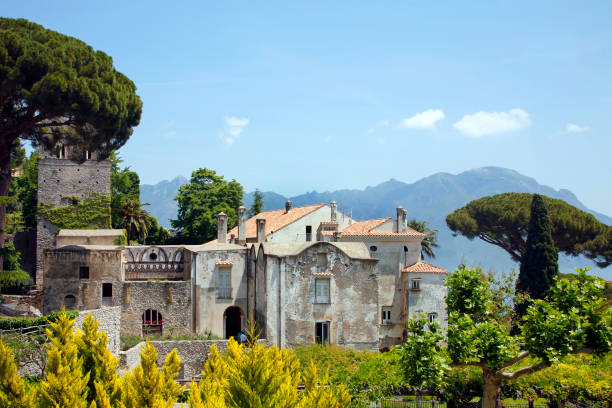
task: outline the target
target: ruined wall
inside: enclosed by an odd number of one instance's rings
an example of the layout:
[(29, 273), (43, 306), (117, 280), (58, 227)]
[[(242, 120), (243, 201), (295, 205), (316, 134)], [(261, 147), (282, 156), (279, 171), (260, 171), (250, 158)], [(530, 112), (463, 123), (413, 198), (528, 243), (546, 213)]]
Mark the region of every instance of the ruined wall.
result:
[(120, 325), (121, 315), (121, 309), (120, 305), (115, 307), (105, 307), (100, 309), (90, 310), (85, 310), (80, 312), (75, 321), (74, 328), (82, 329), (82, 325), (87, 315), (92, 314), (93, 318), (99, 323), (98, 330), (103, 331), (106, 333), (108, 340), (107, 347), (114, 357), (119, 357), (120, 347), (120, 333), (121, 329)]
[[(195, 263), (196, 276), (195, 280), (197, 301), (196, 322), (196, 328), (199, 333), (209, 329), (215, 336), (225, 338), (225, 321), (224, 314), (228, 307), (237, 306), (242, 310), (242, 328), (246, 322), (248, 314), (247, 281), (247, 275), (246, 271), (248, 248), (232, 244), (216, 244), (204, 246), (202, 250), (197, 252)], [(227, 293), (219, 291), (221, 270), (230, 270), (231, 284), (231, 291)]]
[[(329, 322), (330, 330), (330, 343), (363, 349), (378, 349), (379, 334), (378, 330), (379, 316), (378, 283), (377, 264), (376, 260), (351, 258), (334, 246), (326, 242), (310, 247), (298, 256), (283, 258), (281, 266), (281, 284), (284, 290), (282, 294), (281, 329), (282, 336), (281, 344), (291, 346), (315, 342), (315, 322)], [(315, 282), (317, 278), (328, 278), (330, 283), (330, 303), (315, 303)], [(326, 256), (326, 267), (318, 266), (318, 256)]]
[[(106, 160), (102, 161), (88, 160), (80, 164), (67, 159), (52, 158), (50, 152), (42, 151), (38, 166), (38, 205), (48, 204), (55, 207), (69, 204), (64, 197), (74, 196), (82, 199), (96, 193), (100, 193), (110, 196), (110, 161)], [(37, 225), (36, 270), (36, 284), (39, 288), (43, 288), (43, 265), (44, 249), (54, 248), (57, 227), (41, 217)]]
[[(58, 249), (47, 249), (44, 253), (44, 304), (43, 309), (45, 314), (60, 309), (69, 295), (74, 296), (76, 301), (73, 309), (82, 310), (98, 309), (103, 306), (102, 291), (102, 284), (107, 283), (112, 284), (112, 299), (106, 299), (106, 306), (121, 306), (122, 298), (121, 265), (121, 250), (91, 250), (80, 247), (65, 247)], [(89, 267), (89, 278), (81, 279), (79, 275), (79, 267)]]
[(193, 331), (192, 322), (192, 308), (191, 281), (130, 281), (123, 283), (123, 289), (121, 301), (122, 306), (121, 327), (122, 331), (131, 334), (142, 335), (142, 315), (148, 309), (156, 310), (162, 315), (163, 327), (163, 334), (172, 332), (179, 333), (189, 332)]
[(266, 282), (266, 258), (261, 247), (260, 246), (255, 265), (255, 319), (257, 326), (261, 331), (261, 338), (267, 338), (267, 298), (268, 298), (267, 294), (268, 288)]

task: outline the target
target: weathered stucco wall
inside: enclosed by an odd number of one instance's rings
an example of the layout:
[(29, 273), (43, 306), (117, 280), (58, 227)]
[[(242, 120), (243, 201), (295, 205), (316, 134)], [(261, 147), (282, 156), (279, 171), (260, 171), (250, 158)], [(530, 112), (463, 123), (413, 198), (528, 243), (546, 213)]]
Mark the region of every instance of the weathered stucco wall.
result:
[(173, 331), (177, 333), (192, 332), (192, 314), (191, 281), (157, 281), (145, 282), (132, 281), (123, 283), (122, 306), (121, 327), (124, 332), (138, 335), (142, 335), (142, 322), (144, 312), (149, 309), (158, 311), (162, 315), (163, 327), (163, 334)]
[[(76, 298), (74, 309), (83, 310), (99, 309), (102, 305), (102, 284), (107, 283), (112, 284), (112, 300), (104, 306), (121, 306), (122, 292), (122, 283), (120, 278), (121, 270), (121, 250), (91, 250), (80, 247), (64, 247), (59, 249), (46, 249), (44, 255), (45, 274), (44, 289), (44, 314), (60, 309), (64, 303), (66, 296), (70, 295)], [(89, 267), (89, 275), (88, 279), (79, 279), (79, 267)]]
[[(68, 204), (63, 197), (72, 196), (84, 198), (96, 193), (100, 193), (110, 196), (110, 161), (106, 160), (102, 161), (88, 160), (79, 164), (67, 159), (61, 159), (43, 156), (49, 156), (48, 151), (39, 159), (38, 168), (38, 205), (48, 204), (55, 207)], [(37, 225), (37, 248), (36, 283), (38, 287), (43, 288), (43, 267), (44, 249), (56, 247), (55, 242), (57, 227), (41, 217)]]
[(415, 290), (409, 289), (408, 300), (409, 298), (409, 313), (410, 317), (420, 314), (424, 314), (437, 313), (437, 321), (441, 328), (446, 330), (448, 326), (448, 317), (446, 307), (445, 299), (447, 295), (447, 289), (444, 285), (444, 280), (448, 274), (442, 273), (408, 273), (408, 280), (420, 279), (419, 290)]
[[(267, 236), (267, 242), (306, 242), (306, 226), (311, 226), (312, 234), (311, 241), (316, 241), (316, 232), (321, 222), (329, 222), (331, 218), (331, 206), (325, 205), (290, 224), (280, 230), (274, 232), (269, 230), (267, 225), (266, 234), (273, 233)], [(337, 210), (337, 221), (339, 224), (339, 230), (346, 228), (354, 222), (354, 220)]]
[(99, 323), (98, 330), (103, 331), (106, 333), (108, 340), (107, 347), (114, 357), (119, 357), (120, 347), (120, 333), (121, 329), (120, 325), (121, 317), (121, 309), (120, 305), (115, 307), (106, 307), (99, 309), (81, 311), (75, 320), (74, 328), (82, 329), (83, 323), (87, 315), (91, 314), (95, 320)]
[[(195, 264), (196, 275), (195, 279), (197, 303), (198, 307), (196, 319), (198, 333), (209, 329), (215, 336), (225, 338), (225, 322), (224, 313), (229, 307), (237, 306), (241, 309), (244, 327), (248, 315), (247, 284), (247, 275), (246, 270), (248, 249), (234, 244), (212, 244), (202, 251), (197, 253)], [(231, 290), (228, 294), (219, 290), (220, 282), (220, 274), (222, 270), (230, 270)]]

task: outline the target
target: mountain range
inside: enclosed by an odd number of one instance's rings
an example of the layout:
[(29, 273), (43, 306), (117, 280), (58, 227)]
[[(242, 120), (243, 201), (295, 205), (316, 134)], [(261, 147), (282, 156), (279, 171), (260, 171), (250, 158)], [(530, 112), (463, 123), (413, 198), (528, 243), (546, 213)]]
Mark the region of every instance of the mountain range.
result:
[[(469, 170), (456, 175), (445, 173), (437, 173), (410, 184), (393, 179), (361, 190), (357, 189), (320, 192), (314, 191), (292, 197), (288, 197), (269, 191), (264, 192), (264, 210), (283, 208), (288, 198), (297, 206), (337, 201), (339, 209), (357, 219), (395, 217), (395, 208), (401, 204), (408, 212), (408, 218), (428, 221), (430, 228), (438, 230), (438, 242), (440, 247), (435, 250), (436, 258), (429, 261), (448, 270), (453, 270), (461, 263), (483, 267), (484, 271), (507, 272), (518, 268), (506, 252), (495, 246), (476, 239), (472, 241), (460, 236), (454, 237), (444, 221), (447, 215), (471, 201), (485, 196), (509, 192), (539, 193), (551, 197), (561, 199), (578, 208), (591, 213), (603, 223), (612, 224), (612, 218), (586, 208), (571, 191), (564, 189), (559, 190), (540, 184), (534, 179), (510, 169), (495, 167), (483, 167)], [(159, 224), (169, 228), (169, 219), (176, 217), (177, 208), (175, 199), (179, 186), (189, 181), (183, 177), (177, 177), (170, 181), (163, 181), (154, 185), (141, 185), (141, 200), (151, 204), (148, 210), (159, 220)], [(575, 267), (591, 266), (592, 273), (612, 280), (612, 267), (601, 269), (588, 259), (581, 257), (576, 258), (560, 255), (560, 268), (562, 272), (570, 272)], [(243, 201), (247, 209), (252, 205), (254, 192), (245, 194)]]

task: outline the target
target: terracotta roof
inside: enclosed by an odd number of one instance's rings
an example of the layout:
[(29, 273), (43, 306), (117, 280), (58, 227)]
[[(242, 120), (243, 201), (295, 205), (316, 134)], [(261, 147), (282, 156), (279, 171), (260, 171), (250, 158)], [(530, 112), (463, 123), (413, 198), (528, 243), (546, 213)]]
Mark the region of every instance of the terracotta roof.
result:
[(431, 264), (427, 262), (421, 260), (412, 265), (407, 267), (402, 270), (402, 272), (421, 273), (442, 273), (446, 274), (449, 272), (444, 269)]
[[(256, 238), (257, 232), (256, 219), (266, 219), (266, 236), (283, 228), (288, 225), (326, 205), (327, 204), (318, 204), (299, 207), (292, 207), (288, 214), (285, 209), (261, 212), (255, 216), (245, 220), (246, 238)], [(237, 226), (228, 231), (227, 235), (229, 238), (232, 234), (238, 239), (238, 230)], [(217, 242), (216, 239), (210, 242)]]
[(392, 219), (389, 217), (386, 218), (369, 220), (357, 222), (342, 231), (342, 236), (401, 236), (424, 237), (424, 234), (421, 233), (409, 227), (408, 227), (406, 232), (400, 233), (384, 231), (371, 231)]

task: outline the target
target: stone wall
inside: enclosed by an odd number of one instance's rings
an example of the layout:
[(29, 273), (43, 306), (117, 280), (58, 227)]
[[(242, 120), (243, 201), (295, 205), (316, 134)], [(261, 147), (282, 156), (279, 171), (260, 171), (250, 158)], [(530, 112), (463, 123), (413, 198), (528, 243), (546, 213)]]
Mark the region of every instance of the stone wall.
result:
[[(90, 196), (94, 193), (100, 193), (110, 196), (110, 160), (101, 161), (89, 160), (79, 164), (68, 159), (52, 158), (47, 152), (39, 159), (38, 168), (38, 205), (48, 204), (55, 207), (69, 204), (64, 197), (71, 196), (78, 197), (82, 199)], [(43, 285), (43, 249), (54, 248), (57, 227), (41, 217), (38, 222), (37, 228), (36, 267), (36, 284), (40, 289)]]
[(125, 333), (142, 335), (142, 315), (148, 309), (157, 310), (162, 316), (164, 333), (173, 330), (177, 332), (193, 332), (193, 307), (191, 291), (191, 281), (154, 281), (148, 282), (131, 281), (123, 283), (122, 299), (118, 299), (122, 307), (121, 328)]
[(114, 357), (118, 357), (120, 350), (120, 333), (121, 329), (120, 325), (121, 319), (121, 309), (120, 305), (115, 307), (106, 307), (99, 309), (81, 311), (75, 321), (74, 328), (82, 329), (83, 323), (87, 315), (91, 314), (96, 321), (99, 322), (98, 330), (103, 331), (106, 333), (108, 340), (107, 347)]

